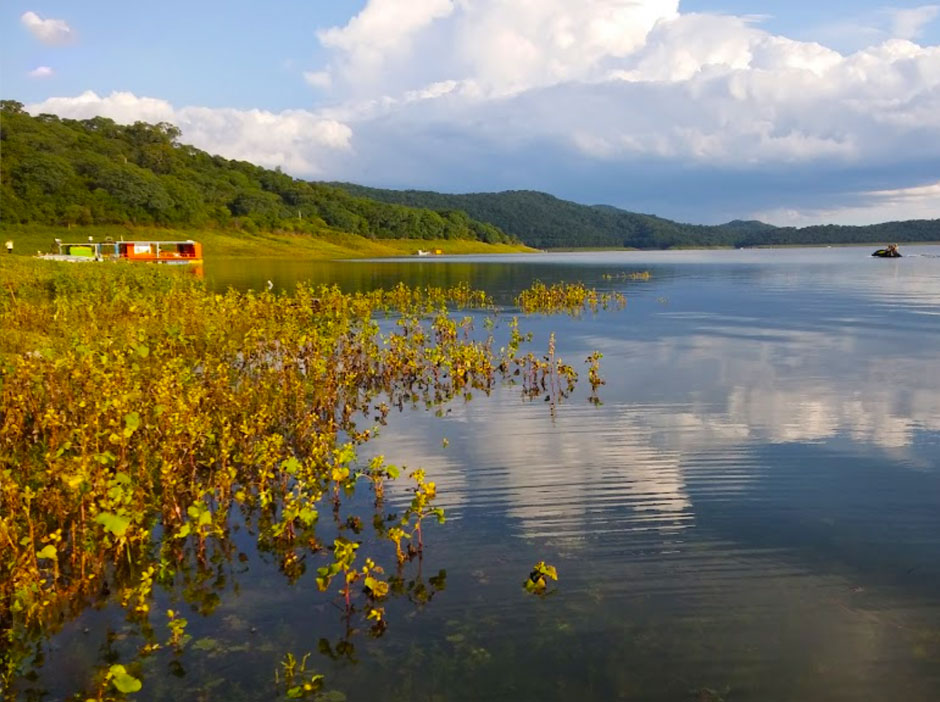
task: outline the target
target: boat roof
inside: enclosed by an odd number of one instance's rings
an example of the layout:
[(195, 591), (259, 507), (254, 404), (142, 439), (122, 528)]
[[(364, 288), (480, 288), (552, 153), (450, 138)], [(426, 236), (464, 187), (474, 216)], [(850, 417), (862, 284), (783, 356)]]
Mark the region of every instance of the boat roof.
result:
[(132, 244), (136, 245), (147, 244), (193, 244), (198, 242), (192, 239), (186, 240), (177, 240), (173, 241), (161, 240), (122, 240), (116, 241), (108, 241), (104, 240), (96, 241), (87, 241), (67, 242), (61, 241), (56, 243), (67, 246), (76, 245), (113, 244)]

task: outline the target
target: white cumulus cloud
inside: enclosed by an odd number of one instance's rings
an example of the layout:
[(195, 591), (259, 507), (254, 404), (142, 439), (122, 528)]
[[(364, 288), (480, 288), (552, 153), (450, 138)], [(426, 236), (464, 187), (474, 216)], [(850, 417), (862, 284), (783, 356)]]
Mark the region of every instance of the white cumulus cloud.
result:
[(28, 76), (32, 78), (46, 78), (50, 77), (54, 75), (54, 71), (51, 67), (45, 66), (39, 66), (34, 69), (28, 72)]
[[(340, 102), (324, 112), (354, 125), (358, 139), (370, 145), (339, 177), (367, 177), (382, 185), (454, 189), (527, 187), (558, 190), (564, 168), (577, 168), (586, 197), (628, 206), (636, 203), (626, 189), (655, 163), (664, 189), (670, 188), (669, 172), (687, 173), (690, 167), (735, 174), (806, 173), (805, 182), (852, 205), (886, 180), (884, 170), (896, 169), (898, 189), (924, 183), (923, 175), (905, 173), (904, 161), (940, 162), (940, 49), (885, 35), (878, 43), (848, 54), (818, 44), (769, 33), (749, 17), (678, 13), (678, 2), (601, 0), (580, 3), (479, 0), (451, 3), (449, 12), (424, 13), (425, 22), (408, 24), (407, 39), (376, 48), (384, 58), (360, 76), (355, 57), (368, 38), (352, 31), (355, 22), (336, 30), (349, 41), (337, 44), (329, 67)], [(908, 15), (894, 15), (897, 34), (913, 35), (931, 16), (930, 6)], [(803, 193), (795, 198), (801, 210), (820, 207)], [(611, 194), (611, 180), (625, 176), (624, 192)], [(919, 212), (940, 214), (929, 202)], [(826, 173), (842, 169), (842, 176), (827, 179)], [(711, 201), (732, 195), (708, 193)], [(385, 3), (369, 2), (364, 13)], [(867, 185), (863, 173), (877, 173)]]
[(921, 35), (923, 28), (937, 18), (940, 13), (940, 5), (934, 4), (911, 8), (890, 9), (886, 10), (891, 19), (891, 30), (894, 37), (911, 40), (916, 39)]
[(27, 11), (20, 18), (23, 25), (38, 39), (45, 44), (54, 45), (66, 44), (74, 40), (74, 33), (70, 26), (62, 19), (43, 19), (36, 13), (32, 11)]
[(913, 219), (940, 219), (940, 180), (924, 185), (895, 189), (870, 191), (863, 193), (856, 204), (825, 208), (794, 209), (790, 208), (779, 208), (751, 214), (754, 218), (784, 226), (802, 226), (832, 222), (838, 222), (848, 224), (862, 224)]
[[(332, 100), (315, 110), (271, 111), (172, 107), (168, 102), (119, 93), (50, 99), (38, 107), (43, 111), (108, 115), (120, 120), (172, 121), (182, 128), (185, 139), (204, 149), (300, 173), (386, 186), (451, 190), (541, 189), (581, 201), (602, 202), (694, 221), (719, 221), (755, 211), (829, 212), (838, 217), (875, 216), (896, 201), (872, 193), (915, 188), (935, 181), (940, 161), (940, 46), (921, 46), (913, 40), (936, 13), (936, 4), (882, 15), (882, 37), (851, 53), (767, 32), (753, 17), (681, 13), (679, 0), (370, 0), (346, 24), (317, 32), (328, 59), (303, 74), (304, 81)], [(920, 199), (919, 216), (940, 216), (940, 202)], [(882, 209), (858, 209), (862, 203), (877, 201)]]
[(137, 121), (173, 123), (181, 129), (184, 141), (212, 153), (269, 167), (279, 166), (291, 173), (309, 175), (322, 174), (322, 163), (335, 152), (349, 152), (353, 130), (337, 120), (323, 119), (305, 110), (286, 110), (278, 112), (224, 108), (187, 107), (177, 108), (165, 100), (138, 96), (125, 92), (115, 92), (105, 98), (88, 91), (74, 98), (52, 98), (26, 107), (32, 113), (53, 113), (67, 118), (82, 119), (100, 115), (124, 124)]
[[(460, 136), (501, 142), (540, 139), (601, 159), (628, 159), (640, 155), (743, 166), (765, 163), (799, 163), (835, 158), (847, 163), (880, 155), (897, 147), (910, 148), (913, 132), (940, 137), (940, 47), (925, 47), (897, 38), (846, 56), (816, 43), (797, 41), (763, 31), (747, 18), (702, 14), (678, 14), (678, 3), (671, 0), (592, 0), (575, 4), (559, 0), (479, 0), (473, 3), (432, 0), (416, 3), (401, 26), (382, 41), (372, 40), (387, 28), (389, 0), (373, 0), (344, 27), (321, 32), (321, 39), (337, 53), (329, 73), (357, 86), (375, 80), (371, 92), (335, 106), (328, 114), (366, 125), (390, 118), (438, 127), (446, 123)], [(373, 62), (362, 76), (361, 51), (394, 60)], [(424, 51), (443, 36), (447, 47), (438, 46), (431, 62)], [(313, 82), (326, 81), (324, 70)]]
[(838, 21), (833, 22), (808, 30), (816, 39), (844, 51), (853, 51), (878, 44), (893, 38), (914, 41), (921, 37), (924, 29), (940, 16), (940, 5), (931, 4), (908, 8), (886, 7), (864, 10), (856, 14), (848, 15)]
[(330, 74), (325, 71), (305, 71), (303, 74), (304, 79), (307, 84), (313, 87), (322, 88), (329, 88), (332, 82)]
[(474, 81), (489, 93), (503, 94), (563, 81), (584, 79), (601, 70), (606, 59), (625, 56), (640, 47), (656, 22), (677, 16), (679, 0), (584, 0), (574, 3), (564, 0), (414, 0), (406, 5), (396, 0), (370, 0), (362, 12), (345, 25), (318, 32), (321, 43), (337, 53), (330, 69), (355, 94), (365, 85), (386, 90), (416, 90), (423, 85), (449, 80)]

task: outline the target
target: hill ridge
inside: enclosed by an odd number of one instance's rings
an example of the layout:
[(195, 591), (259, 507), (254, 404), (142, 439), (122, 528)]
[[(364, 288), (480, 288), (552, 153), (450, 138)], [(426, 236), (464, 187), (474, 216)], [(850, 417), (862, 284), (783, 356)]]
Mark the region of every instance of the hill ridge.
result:
[(374, 239), (477, 240), (489, 243), (514, 243), (513, 239), (493, 225), (474, 220), (464, 212), (449, 207), (438, 211), (393, 204), (356, 196), (338, 188), (294, 178), (276, 169), (268, 169), (243, 161), (231, 160), (179, 143), (180, 130), (168, 123), (122, 125), (101, 116), (80, 121), (49, 115), (30, 116), (17, 101), (0, 100), (0, 139), (3, 167), (0, 171), (1, 224), (85, 225), (128, 224), (139, 226), (207, 227), (240, 230), (250, 234), (263, 230), (315, 234), (333, 229)]
[(493, 224), (528, 245), (541, 248), (604, 247), (660, 248), (725, 246), (742, 247), (777, 245), (800, 245), (940, 241), (940, 220), (908, 220), (861, 226), (839, 225), (814, 225), (800, 228), (780, 227), (757, 220), (736, 219), (720, 225), (703, 225), (677, 222), (655, 215), (632, 212), (606, 204), (584, 205), (535, 190), (510, 190), (488, 193), (448, 194), (422, 190), (394, 190), (374, 188), (343, 182), (330, 182), (335, 186), (357, 195), (370, 197), (387, 202), (419, 206), (427, 202), (439, 207), (458, 207), (473, 217)]

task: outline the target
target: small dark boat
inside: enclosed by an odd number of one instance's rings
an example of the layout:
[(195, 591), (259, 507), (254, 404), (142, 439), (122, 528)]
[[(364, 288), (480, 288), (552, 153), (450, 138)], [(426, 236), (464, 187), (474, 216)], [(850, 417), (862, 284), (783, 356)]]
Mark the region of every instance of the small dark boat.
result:
[(883, 249), (879, 249), (872, 253), (872, 257), (891, 258), (897, 258), (902, 256), (899, 252), (897, 244), (893, 244)]

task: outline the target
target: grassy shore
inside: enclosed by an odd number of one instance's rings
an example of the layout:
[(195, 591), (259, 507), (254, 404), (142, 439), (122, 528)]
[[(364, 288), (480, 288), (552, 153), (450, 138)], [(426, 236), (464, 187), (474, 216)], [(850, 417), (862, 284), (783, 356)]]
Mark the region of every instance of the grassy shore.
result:
[(389, 257), (415, 254), (418, 249), (430, 250), (439, 249), (445, 254), (475, 254), (531, 252), (535, 250), (522, 245), (491, 244), (470, 240), (368, 239), (359, 235), (333, 230), (324, 230), (316, 235), (262, 232), (252, 234), (237, 230), (193, 229), (170, 229), (151, 227), (131, 227), (120, 225), (107, 225), (71, 228), (35, 225), (21, 228), (5, 228), (0, 231), (0, 239), (14, 241), (14, 255), (34, 255), (38, 252), (50, 252), (55, 237), (67, 242), (84, 242), (91, 236), (98, 242), (110, 237), (115, 240), (156, 240), (167, 241), (191, 239), (202, 242), (206, 259), (229, 257), (280, 258), (319, 260), (350, 258)]

